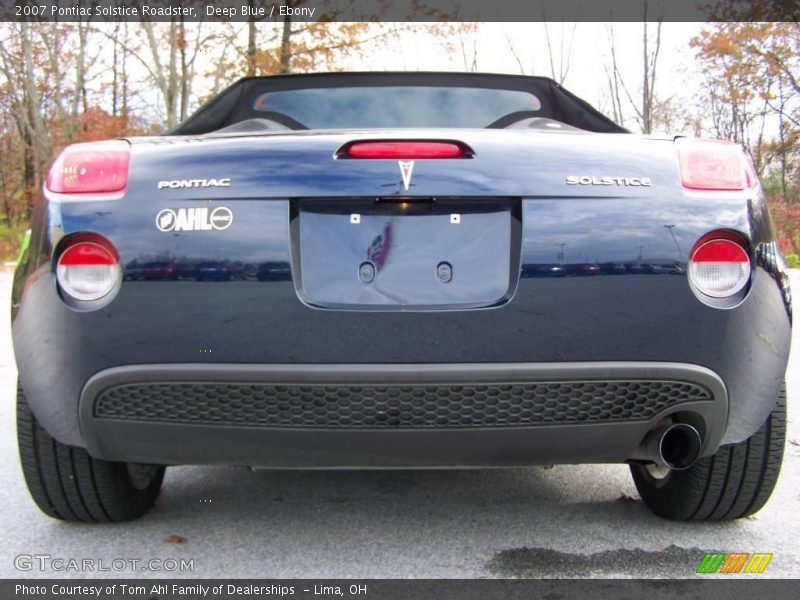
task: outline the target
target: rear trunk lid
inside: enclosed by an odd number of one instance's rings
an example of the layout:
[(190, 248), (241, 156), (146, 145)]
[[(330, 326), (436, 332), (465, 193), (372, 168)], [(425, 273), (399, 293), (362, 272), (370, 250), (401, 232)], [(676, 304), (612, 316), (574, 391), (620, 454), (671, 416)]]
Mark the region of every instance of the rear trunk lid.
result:
[[(172, 200), (230, 198), (339, 198), (400, 196), (445, 197), (555, 197), (640, 196), (656, 190), (668, 191), (680, 187), (677, 158), (672, 142), (629, 135), (576, 132), (535, 132), (523, 130), (407, 129), (362, 131), (267, 133), (262, 135), (134, 138), (129, 194), (152, 194), (158, 190), (158, 197)], [(338, 159), (335, 154), (348, 143), (360, 140), (411, 140), (453, 140), (465, 144), (475, 155), (467, 158), (415, 160), (407, 190), (399, 159)], [(183, 187), (158, 189), (159, 180), (193, 181), (227, 179), (231, 184), (223, 189), (199, 184)], [(567, 177), (594, 178), (593, 183), (568, 184)], [(641, 186), (641, 178), (649, 178), (650, 185)]]
[[(671, 144), (627, 135), (470, 130), (347, 131), (135, 140), (129, 195), (156, 197), (158, 207), (200, 206), (201, 201), (287, 201), (292, 274), (299, 297), (309, 305), (321, 308), (364, 310), (444, 310), (498, 306), (513, 297), (519, 278), (523, 238), (522, 203), (527, 200), (562, 198), (641, 198), (678, 186), (677, 166)], [(453, 141), (469, 150), (457, 158), (342, 158), (341, 149), (360, 140)]]

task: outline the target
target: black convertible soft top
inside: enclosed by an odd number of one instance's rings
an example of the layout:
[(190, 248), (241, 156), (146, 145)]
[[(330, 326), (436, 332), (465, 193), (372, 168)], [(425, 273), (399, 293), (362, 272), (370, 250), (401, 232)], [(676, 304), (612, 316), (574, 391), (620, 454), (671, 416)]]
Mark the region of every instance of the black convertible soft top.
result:
[[(264, 114), (253, 107), (255, 99), (267, 92), (315, 88), (388, 86), (467, 87), (525, 91), (534, 94), (540, 101), (541, 107), (534, 115), (539, 118), (551, 119), (572, 127), (599, 133), (629, 133), (626, 129), (616, 124), (585, 101), (571, 93), (554, 81), (546, 77), (493, 74), (419, 72), (360, 72), (356, 73), (331, 73), (299, 74), (242, 78), (210, 100), (187, 119), (163, 135), (200, 135), (213, 132), (247, 120), (263, 118)], [(502, 128), (508, 125), (501, 120), (489, 127)]]

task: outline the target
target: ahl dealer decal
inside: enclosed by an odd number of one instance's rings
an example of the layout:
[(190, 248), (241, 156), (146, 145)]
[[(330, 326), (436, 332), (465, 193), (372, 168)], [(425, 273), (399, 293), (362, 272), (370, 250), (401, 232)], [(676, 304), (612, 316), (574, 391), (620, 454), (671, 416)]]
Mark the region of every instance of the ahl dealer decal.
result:
[(155, 219), (156, 226), (161, 232), (182, 231), (219, 231), (227, 229), (233, 223), (233, 214), (229, 208), (221, 206), (211, 209), (204, 207), (183, 208), (175, 209), (165, 209), (159, 212)]

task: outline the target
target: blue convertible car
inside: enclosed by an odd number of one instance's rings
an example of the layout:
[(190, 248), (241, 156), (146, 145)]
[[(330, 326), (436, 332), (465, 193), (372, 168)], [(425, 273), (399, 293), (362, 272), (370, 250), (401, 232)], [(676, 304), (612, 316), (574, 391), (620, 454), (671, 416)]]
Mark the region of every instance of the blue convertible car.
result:
[(12, 301), (13, 337), (19, 371), (18, 430), (22, 467), (34, 502), (51, 517), (72, 521), (117, 521), (138, 517), (153, 504), (168, 465), (223, 464), (281, 468), (426, 468), (503, 467), (561, 463), (628, 463), (644, 503), (658, 515), (675, 520), (721, 520), (747, 516), (764, 506), (775, 484), (782, 458), (785, 416), (784, 376), (790, 343), (791, 305), (788, 283), (759, 181), (746, 154), (738, 145), (717, 141), (632, 135), (547, 78), (494, 75), (425, 73), (346, 73), (247, 78), (237, 82), (165, 135), (68, 146), (53, 163), (33, 215), (31, 240), (16, 272)]

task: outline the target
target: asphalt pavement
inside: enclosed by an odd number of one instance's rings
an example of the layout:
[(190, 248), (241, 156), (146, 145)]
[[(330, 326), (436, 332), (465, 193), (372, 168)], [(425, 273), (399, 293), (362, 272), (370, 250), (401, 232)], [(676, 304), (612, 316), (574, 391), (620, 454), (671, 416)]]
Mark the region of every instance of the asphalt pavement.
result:
[[(581, 466), (503, 470), (434, 471), (253, 471), (244, 468), (188, 467), (168, 468), (163, 491), (156, 508), (137, 522), (113, 525), (78, 525), (56, 522), (39, 513), (28, 495), (17, 460), (14, 407), (16, 373), (7, 319), (0, 319), (0, 466), (0, 529), (3, 541), (0, 557), (0, 577), (88, 577), (316, 578), (691, 577), (706, 551), (770, 552), (775, 556), (762, 577), (800, 577), (800, 425), (798, 421), (800, 392), (799, 333), (795, 328), (795, 351), (787, 374), (789, 411), (788, 442), (781, 477), (773, 497), (764, 510), (749, 519), (719, 524), (680, 524), (661, 520), (644, 509), (625, 465)], [(12, 272), (0, 271), (1, 305), (7, 308)], [(800, 271), (792, 272), (793, 287), (800, 290)], [(71, 568), (93, 566), (82, 573)]]

